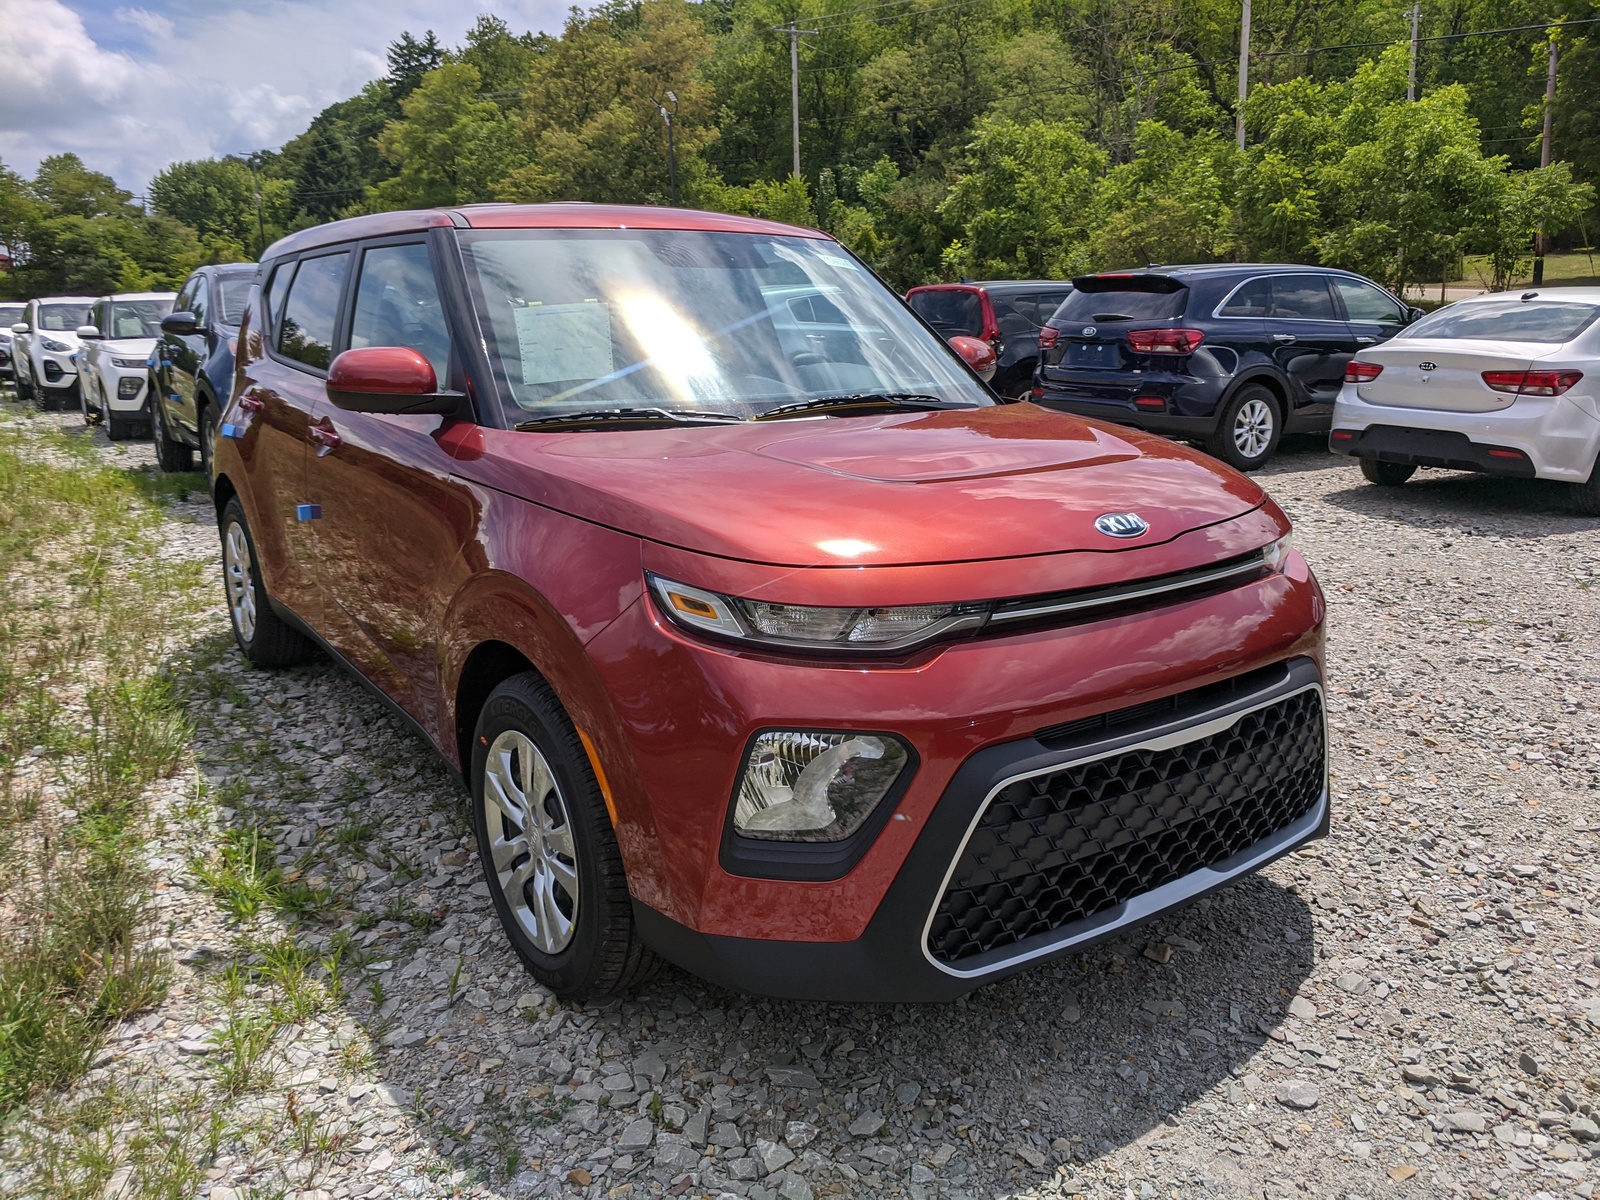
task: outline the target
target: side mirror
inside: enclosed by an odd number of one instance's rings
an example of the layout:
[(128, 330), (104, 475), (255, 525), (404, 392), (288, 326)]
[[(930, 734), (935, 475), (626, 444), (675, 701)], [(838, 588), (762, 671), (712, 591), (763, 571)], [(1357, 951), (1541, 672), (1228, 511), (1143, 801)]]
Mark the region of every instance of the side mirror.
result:
[(102, 335), (97, 326), (85, 324), (76, 328), (75, 335), (81, 340), (93, 340), (102, 338)]
[(433, 367), (424, 356), (414, 349), (402, 347), (362, 347), (344, 351), (332, 361), (326, 381), (327, 394), (334, 405), (348, 411), (388, 414), (451, 414), (457, 412), (463, 399), (460, 393), (440, 392)]
[(991, 381), (997, 366), (997, 356), (992, 346), (981, 339), (964, 335), (954, 335), (948, 339), (949, 344), (968, 366), (986, 382)]
[(23, 335), (30, 332), (30, 327), (24, 322), (19, 322), (11, 326), (11, 333), (19, 335)]
[(196, 332), (197, 326), (197, 318), (192, 312), (173, 312), (163, 317), (160, 324), (162, 332), (179, 335), (186, 335)]
[(1406, 313), (1406, 323), (1409, 324), (1418, 320), (1427, 315), (1426, 311), (1419, 307), (1412, 306), (1407, 308)]

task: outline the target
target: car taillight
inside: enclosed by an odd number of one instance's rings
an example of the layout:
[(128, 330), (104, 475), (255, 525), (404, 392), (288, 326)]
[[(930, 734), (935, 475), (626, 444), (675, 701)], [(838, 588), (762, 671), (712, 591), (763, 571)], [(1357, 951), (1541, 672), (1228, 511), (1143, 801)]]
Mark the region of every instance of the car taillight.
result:
[(1059, 340), (1060, 330), (1050, 326), (1046, 326), (1040, 329), (1038, 343), (1041, 351), (1055, 347)]
[(1203, 331), (1189, 329), (1146, 329), (1129, 331), (1127, 335), (1128, 344), (1134, 352), (1152, 354), (1188, 354), (1200, 345), (1204, 338)]
[(1482, 373), (1483, 380), (1492, 390), (1517, 395), (1542, 396), (1561, 396), (1583, 378), (1582, 371), (1565, 371), (1486, 371)]
[(1383, 369), (1382, 365), (1358, 360), (1353, 360), (1348, 363), (1342, 380), (1347, 383), (1362, 383), (1369, 382), (1379, 376)]

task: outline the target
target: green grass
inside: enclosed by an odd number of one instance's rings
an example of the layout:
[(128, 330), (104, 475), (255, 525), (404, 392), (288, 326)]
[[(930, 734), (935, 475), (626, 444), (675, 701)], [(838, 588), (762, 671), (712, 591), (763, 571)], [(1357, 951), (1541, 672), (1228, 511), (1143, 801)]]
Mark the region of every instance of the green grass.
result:
[[(1544, 284), (1550, 286), (1600, 286), (1600, 251), (1580, 251), (1547, 254), (1545, 261)], [(1488, 288), (1492, 280), (1492, 272), (1486, 259), (1479, 257), (1468, 257), (1465, 262), (1465, 278), (1458, 282)], [(1532, 261), (1530, 257), (1514, 277), (1513, 286), (1526, 286), (1532, 280)]]

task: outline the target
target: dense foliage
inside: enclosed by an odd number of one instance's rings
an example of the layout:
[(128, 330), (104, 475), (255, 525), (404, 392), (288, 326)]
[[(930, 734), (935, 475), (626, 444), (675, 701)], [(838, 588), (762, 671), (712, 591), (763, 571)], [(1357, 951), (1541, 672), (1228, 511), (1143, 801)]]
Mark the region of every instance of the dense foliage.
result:
[[(1320, 261), (1359, 269), (1395, 287), (1449, 276), (1465, 254), (1485, 254), (1503, 283), (1528, 259), (1538, 228), (1581, 245), (1600, 170), (1600, 29), (1592, 0), (1451, 0), (1425, 8), (1416, 100), (1409, 102), (1406, 0), (1256, 0), (1244, 151), (1234, 144), (1238, 0), (804, 0), (615, 0), (572, 14), (560, 36), (519, 34), (483, 15), (457, 49), (408, 34), (390, 47), (388, 75), (324, 111), (277, 152), (171, 164), (150, 183), (150, 216), (70, 155), (46, 160), (32, 182), (0, 169), (0, 240), (17, 250), (18, 266), (0, 285), (11, 293), (169, 285), (195, 262), (253, 256), (281, 233), (338, 216), (412, 206), (571, 199), (662, 204), (669, 195), (667, 112), (671, 114), (679, 191), (685, 205), (775, 217), (830, 230), (899, 286), (958, 276), (1054, 276), (1140, 264), (1229, 258)], [(1551, 167), (1537, 168), (1549, 26), (1559, 22), (1560, 71)], [(791, 174), (789, 40), (782, 27), (793, 19), (807, 32), (800, 44), (801, 175)]]

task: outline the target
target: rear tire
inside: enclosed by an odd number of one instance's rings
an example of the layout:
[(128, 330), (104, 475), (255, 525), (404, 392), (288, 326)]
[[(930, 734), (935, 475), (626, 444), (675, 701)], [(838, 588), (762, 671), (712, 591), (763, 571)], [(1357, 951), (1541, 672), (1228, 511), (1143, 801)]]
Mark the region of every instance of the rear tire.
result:
[(474, 821), (480, 859), (493, 902), (507, 936), (529, 973), (561, 998), (577, 1001), (603, 998), (627, 990), (650, 977), (660, 964), (636, 932), (622, 859), (603, 796), (578, 734), (547, 683), (532, 671), (505, 680), (489, 696), (476, 724), (471, 769)]
[(1597, 461), (1587, 482), (1570, 484), (1570, 503), (1572, 510), (1581, 515), (1592, 516), (1600, 516), (1600, 460)]
[(158, 397), (152, 397), (152, 429), (158, 467), (164, 472), (172, 473), (187, 472), (194, 470), (194, 456), (191, 448), (172, 439), (168, 434), (163, 405)]
[(1414, 465), (1386, 462), (1369, 458), (1360, 458), (1359, 463), (1361, 472), (1367, 481), (1375, 485), (1386, 487), (1398, 487), (1404, 485), (1415, 473), (1418, 468)]
[(200, 446), (199, 459), (200, 470), (204, 476), (208, 492), (213, 486), (214, 456), (216, 439), (218, 435), (217, 406), (207, 397), (201, 401), (199, 425)]
[(1207, 452), (1241, 471), (1258, 469), (1271, 458), (1281, 440), (1283, 420), (1281, 405), (1272, 392), (1259, 384), (1246, 384), (1237, 391), (1223, 408), (1216, 429), (1207, 442)]
[(18, 403), (31, 404), (34, 398), (34, 390), (31, 384), (23, 380), (21, 372), (14, 368), (14, 386)]
[(245, 515), (238, 499), (234, 496), (226, 505), (219, 522), (226, 598), (235, 639), (245, 657), (258, 666), (273, 668), (293, 666), (306, 660), (314, 650), (311, 641), (280, 618), (273, 609), (258, 568), (258, 560)]

